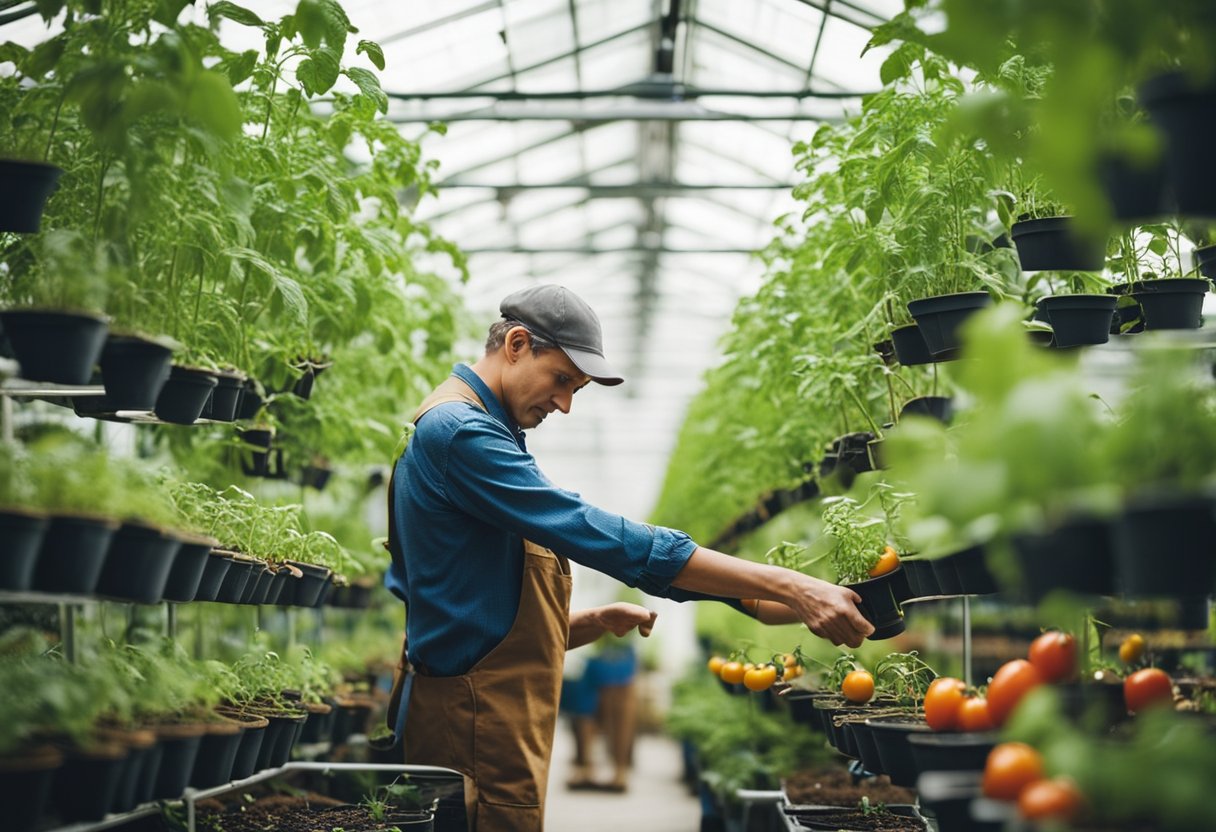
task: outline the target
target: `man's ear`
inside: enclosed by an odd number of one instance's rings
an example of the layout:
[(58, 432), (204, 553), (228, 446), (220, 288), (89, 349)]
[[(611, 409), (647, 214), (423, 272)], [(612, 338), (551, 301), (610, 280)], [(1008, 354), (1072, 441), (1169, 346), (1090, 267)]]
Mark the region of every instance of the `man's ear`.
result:
[(523, 356), (529, 352), (531, 345), (531, 336), (527, 329), (521, 325), (510, 329), (505, 338), (506, 358), (509, 363), (513, 364), (519, 361)]

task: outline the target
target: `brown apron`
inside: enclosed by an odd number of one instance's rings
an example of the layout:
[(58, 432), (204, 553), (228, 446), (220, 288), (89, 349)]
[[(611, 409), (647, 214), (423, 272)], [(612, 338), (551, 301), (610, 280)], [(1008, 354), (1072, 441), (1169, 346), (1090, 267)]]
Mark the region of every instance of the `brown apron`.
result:
[[(406, 762), (448, 767), (464, 774), (469, 829), (479, 832), (541, 830), (550, 759), (557, 716), (563, 665), (568, 642), (571, 577), (567, 560), (527, 540), (518, 614), (506, 637), (465, 674), (448, 678), (413, 674), (403, 735)], [(451, 377), (429, 395), (413, 418), (415, 423), (429, 410), (442, 403), (465, 401), (485, 410), (475, 391), (458, 377)], [(400, 699), (408, 669), (404, 658), (394, 686), (394, 700)]]

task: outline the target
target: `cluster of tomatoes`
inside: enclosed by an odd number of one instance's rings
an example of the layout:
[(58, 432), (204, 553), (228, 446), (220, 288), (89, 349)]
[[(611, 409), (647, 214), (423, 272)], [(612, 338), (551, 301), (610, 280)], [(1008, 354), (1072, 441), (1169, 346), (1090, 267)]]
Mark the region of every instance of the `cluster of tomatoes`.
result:
[(989, 753), (982, 779), (983, 794), (993, 799), (1017, 802), (1019, 813), (1026, 819), (1068, 822), (1076, 818), (1084, 805), (1084, 798), (1073, 782), (1065, 777), (1049, 778), (1045, 777), (1042, 757), (1034, 748), (1022, 742), (1006, 742), (998, 745)]
[(779, 680), (790, 680), (802, 675), (804, 668), (797, 655), (792, 653), (775, 655), (771, 661), (760, 664), (755, 664), (749, 661), (739, 661), (734, 656), (727, 658), (716, 656), (710, 658), (707, 664), (709, 671), (726, 683), (733, 684), (742, 683), (747, 689), (757, 692), (769, 689)]

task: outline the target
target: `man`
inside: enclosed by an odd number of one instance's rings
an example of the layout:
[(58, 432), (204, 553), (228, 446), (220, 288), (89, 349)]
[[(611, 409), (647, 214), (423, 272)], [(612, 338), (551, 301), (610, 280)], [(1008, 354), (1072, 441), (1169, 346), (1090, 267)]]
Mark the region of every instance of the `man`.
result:
[(446, 766), (463, 773), (470, 830), (540, 830), (565, 652), (611, 631), (619, 637), (635, 628), (648, 636), (657, 615), (638, 605), (621, 603), (570, 613), (570, 559), (657, 596), (677, 599), (749, 599), (752, 614), (764, 621), (802, 621), (818, 636), (855, 647), (874, 630), (855, 607), (860, 598), (851, 591), (790, 570), (749, 562), (701, 547), (680, 531), (636, 523), (599, 509), (548, 482), (526, 449), (523, 431), (537, 427), (553, 412), (569, 413), (575, 393), (591, 382), (612, 386), (623, 382), (604, 359), (600, 323), (590, 306), (564, 287), (543, 284), (508, 295), (499, 307), (504, 318), (491, 327), (484, 356), (471, 367), (457, 364), (452, 376), (425, 400), (413, 419), (416, 429), (390, 480), (390, 568), (385, 585), (407, 604), (407, 651), (396, 692), (395, 730), (402, 735), (408, 762)]

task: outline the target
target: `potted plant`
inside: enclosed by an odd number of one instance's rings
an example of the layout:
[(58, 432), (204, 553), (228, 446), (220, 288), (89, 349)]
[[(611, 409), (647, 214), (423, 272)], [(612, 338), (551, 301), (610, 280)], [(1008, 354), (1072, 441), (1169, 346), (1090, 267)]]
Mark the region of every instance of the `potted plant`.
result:
[(900, 574), (899, 559), (894, 549), (887, 544), (886, 527), (882, 519), (862, 515), (858, 501), (843, 497), (825, 499), (823, 533), (830, 543), (829, 561), (835, 573), (836, 582), (857, 592), (863, 598), (859, 606), (863, 614), (875, 627), (875, 632), (868, 638), (877, 640), (889, 638), (904, 631), (905, 623), (898, 597)]
[[(1187, 277), (1182, 267), (1183, 229), (1176, 223), (1160, 223), (1125, 232), (1118, 239), (1117, 253), (1112, 259), (1112, 268), (1124, 281), (1110, 288), (1119, 298), (1122, 331), (1129, 331), (1141, 319), (1144, 329), (1197, 329), (1202, 325), (1201, 312), (1204, 298), (1212, 285), (1206, 277)], [(1131, 316), (1123, 309), (1129, 297), (1139, 309), (1139, 316)]]
[(34, 492), (28, 471), (29, 463), (24, 454), (15, 446), (0, 444), (0, 589), (19, 592), (29, 590), (32, 583), (36, 559), (49, 523), (47, 515), (34, 509)]

